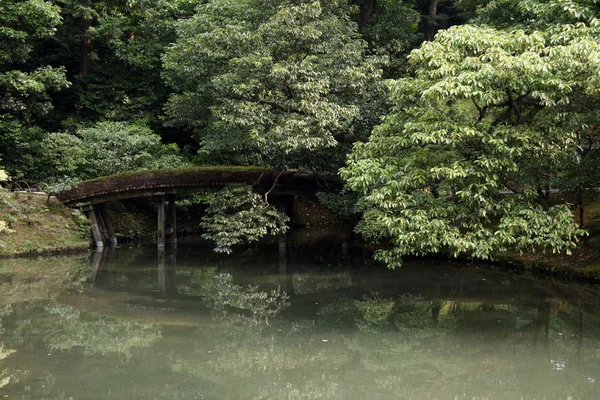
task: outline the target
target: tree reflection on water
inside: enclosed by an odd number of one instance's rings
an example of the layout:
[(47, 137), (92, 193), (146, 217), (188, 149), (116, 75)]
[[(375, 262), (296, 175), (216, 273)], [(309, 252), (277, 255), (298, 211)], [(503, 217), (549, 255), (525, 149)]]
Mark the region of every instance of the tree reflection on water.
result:
[(288, 259), (283, 270), (278, 259), (251, 253), (258, 260), (254, 266), (240, 259), (209, 260), (187, 256), (169, 257), (140, 262), (138, 257), (116, 253), (113, 259), (97, 257), (91, 280), (66, 291), (62, 284), (51, 290), (26, 292), (27, 278), (12, 279), (14, 295), (0, 296), (0, 393), (25, 399), (65, 399), (69, 397), (91, 399), (380, 399), (403, 398), (536, 399), (599, 398), (600, 356), (600, 310), (596, 303), (598, 288), (554, 283), (484, 270), (418, 266), (391, 273), (340, 266), (333, 268), (305, 267)]

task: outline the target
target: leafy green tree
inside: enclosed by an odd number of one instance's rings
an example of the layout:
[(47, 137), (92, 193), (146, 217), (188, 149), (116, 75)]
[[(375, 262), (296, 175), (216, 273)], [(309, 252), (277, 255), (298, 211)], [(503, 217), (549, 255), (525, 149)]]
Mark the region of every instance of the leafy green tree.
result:
[(72, 134), (80, 123), (88, 124), (101, 120), (126, 121), (143, 118), (148, 120), (151, 127), (160, 134), (163, 125), (161, 120), (162, 110), (168, 91), (160, 76), (161, 64), (160, 58), (166, 46), (175, 40), (175, 26), (178, 18), (184, 18), (192, 8), (186, 0), (103, 1), (60, 0), (62, 23), (52, 40), (46, 40), (33, 50), (33, 55), (44, 63), (55, 66), (64, 66), (69, 80), (74, 84), (69, 89), (53, 96), (56, 109), (42, 127), (47, 131), (69, 130)]
[(265, 235), (283, 233), (287, 230), (288, 217), (270, 205), (248, 185), (232, 185), (211, 196), (206, 214), (200, 226), (206, 230), (202, 237), (214, 241), (217, 245), (215, 252), (232, 253), (231, 247), (239, 243), (257, 241)]
[(558, 169), (563, 153), (577, 147), (577, 130), (572, 127), (582, 117), (576, 108), (568, 108), (574, 98), (596, 101), (600, 82), (596, 72), (600, 66), (598, 47), (598, 19), (593, 19), (584, 24), (555, 24), (544, 31), (500, 30), (485, 26), (464, 25), (439, 32), (434, 40), (411, 53), (410, 60), (415, 69), (414, 77), (392, 81), (390, 86), (396, 106), (383, 124), (376, 129), (369, 143), (356, 145), (343, 174), (351, 188), (362, 194), (361, 205), (365, 216), (358, 230), (372, 239), (390, 241), (394, 247), (377, 252), (376, 257), (392, 267), (400, 265), (402, 256), (412, 254), (418, 255), (446, 251), (452, 254), (484, 259), (510, 249), (551, 248), (553, 252), (570, 251), (583, 233), (575, 227), (570, 210), (564, 206), (547, 207), (540, 203), (538, 175)]
[(44, 146), (42, 160), (47, 169), (52, 173), (52, 184), (59, 177), (66, 183), (65, 177), (71, 178), (88, 179), (119, 173), (138, 170), (189, 166), (189, 162), (182, 156), (176, 145), (162, 145), (160, 138), (143, 122), (132, 123), (118, 122), (100, 122), (90, 127), (80, 128), (75, 135), (67, 133), (51, 133), (43, 142)]
[(555, 0), (548, 2), (537, 0), (500, 0), (490, 2), (484, 7), (479, 8), (476, 21), (500, 28), (520, 28), (527, 31), (542, 30), (558, 24), (573, 24), (582, 23), (587, 24), (598, 15), (600, 8), (597, 2), (593, 0)]
[(80, 129), (77, 135), (81, 137), (83, 147), (86, 153), (86, 158), (79, 172), (82, 178), (87, 179), (95, 177), (136, 170), (188, 166), (189, 164), (182, 159), (175, 145), (167, 146), (161, 144), (159, 136), (154, 133), (144, 123), (106, 122), (100, 122), (91, 127)]
[(565, 148), (555, 171), (548, 171), (553, 173), (549, 174), (550, 185), (559, 190), (559, 196), (567, 203), (578, 209), (580, 227), (586, 226), (585, 208), (600, 197), (600, 160), (600, 126), (598, 125), (600, 100), (598, 96), (594, 99), (589, 96), (581, 95), (575, 98), (565, 107), (565, 111), (570, 112), (571, 118), (566, 119), (564, 129), (572, 132), (573, 145)]
[(380, 64), (377, 58), (366, 56), (367, 44), (358, 36), (355, 24), (350, 20), (348, 4), (343, 0), (325, 2), (293, 0), (264, 1), (252, 0), (237, 2), (215, 0), (199, 5), (194, 17), (179, 22), (177, 42), (171, 46), (164, 57), (164, 77), (175, 92), (170, 98), (167, 109), (170, 124), (194, 130), (204, 152), (220, 154), (232, 162), (250, 164), (289, 165), (287, 157), (294, 153), (336, 146), (336, 136), (351, 133), (361, 136), (368, 134), (382, 112), (381, 108), (384, 91), (380, 83)]
[(365, 17), (365, 5), (370, 2), (366, 0), (362, 5), (359, 21), (360, 32), (374, 53), (388, 57), (389, 63), (384, 67), (384, 72), (387, 77), (398, 78), (406, 72), (406, 57), (411, 50), (419, 45), (422, 40), (422, 36), (418, 31), (420, 16), (413, 6), (399, 0), (380, 0), (376, 2), (372, 1), (373, 7), (369, 18)]
[(4, 0), (0, 4), (0, 155), (12, 177), (20, 177), (29, 170), (34, 169), (35, 161), (33, 155), (43, 134), (36, 125), (53, 108), (49, 93), (63, 89), (69, 86), (64, 69), (38, 63), (31, 55), (34, 48), (40, 41), (53, 36), (60, 23), (59, 8), (51, 2), (40, 0)]

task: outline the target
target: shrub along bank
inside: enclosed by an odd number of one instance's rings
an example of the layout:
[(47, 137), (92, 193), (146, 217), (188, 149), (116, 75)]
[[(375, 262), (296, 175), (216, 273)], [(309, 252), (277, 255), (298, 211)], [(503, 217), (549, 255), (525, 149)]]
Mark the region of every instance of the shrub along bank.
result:
[[(521, 254), (511, 254), (503, 260), (513, 262), (521, 268), (546, 275), (551, 275), (563, 278), (600, 282), (600, 200), (596, 200), (585, 208), (586, 219), (585, 228), (588, 232), (588, 236), (584, 237), (578, 247), (572, 251), (571, 255), (560, 254), (536, 253), (532, 252)], [(578, 222), (579, 212), (575, 212), (576, 222)]]

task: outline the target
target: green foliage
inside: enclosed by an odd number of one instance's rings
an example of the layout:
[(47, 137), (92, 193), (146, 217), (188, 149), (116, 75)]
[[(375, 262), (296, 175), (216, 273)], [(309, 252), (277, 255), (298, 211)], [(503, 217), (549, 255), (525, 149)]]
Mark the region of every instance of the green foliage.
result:
[(31, 164), (35, 156), (36, 147), (39, 143), (39, 136), (43, 136), (35, 124), (53, 109), (49, 93), (69, 87), (64, 68), (40, 64), (35, 59), (31, 59), (33, 49), (41, 40), (51, 37), (60, 23), (59, 8), (51, 2), (40, 0), (4, 0), (0, 5), (0, 133), (0, 154), (10, 175), (18, 179), (29, 170), (35, 170)]
[(284, 232), (288, 229), (287, 224), (289, 218), (267, 203), (259, 194), (255, 193), (249, 185), (231, 185), (212, 195), (209, 204), (200, 226), (206, 231), (201, 237), (214, 241), (216, 245), (215, 252), (231, 253), (231, 247), (240, 243), (256, 241), (269, 234), (273, 235)]
[(319, 192), (317, 195), (319, 202), (327, 207), (334, 214), (344, 218), (350, 217), (358, 213), (356, 205), (359, 197), (357, 193), (349, 191), (342, 191), (341, 193), (327, 192)]
[(60, 133), (51, 133), (42, 140), (43, 156), (44, 160), (51, 169), (53, 177), (60, 176), (75, 176), (79, 171), (81, 165), (85, 163), (87, 158), (86, 149), (82, 140), (77, 136), (66, 133), (58, 132)]
[(160, 137), (152, 132), (149, 128), (142, 124), (115, 122), (100, 122), (92, 127), (80, 129), (77, 133), (81, 138), (86, 154), (86, 159), (82, 167), (82, 178), (91, 178), (109, 175), (121, 172), (158, 168), (186, 166), (188, 165), (177, 157), (176, 147), (161, 146)]
[(486, 7), (480, 8), (477, 21), (498, 27), (513, 29), (517, 27), (529, 30), (542, 30), (557, 24), (567, 24), (586, 23), (597, 17), (599, 9), (597, 1), (591, 0), (554, 0), (550, 1), (530, 0), (500, 0), (489, 2)]
[(5, 221), (0, 220), (0, 234), (3, 233), (14, 233), (14, 232)]
[[(37, 49), (36, 55), (54, 65), (65, 65), (73, 83), (72, 88), (56, 100), (57, 112), (46, 126), (50, 132), (65, 129), (72, 122), (89, 124), (101, 120), (126, 121), (142, 118), (147, 119), (155, 130), (160, 131), (162, 108), (168, 93), (166, 87), (160, 78), (161, 63), (160, 58), (166, 46), (175, 40), (175, 27), (177, 19), (187, 17), (193, 8), (188, 0), (100, 1), (60, 0), (62, 25), (57, 29), (55, 41), (44, 43), (44, 47)], [(81, 73), (81, 45), (84, 38), (90, 40), (91, 48), (89, 72)], [(86, 30), (82, 17), (89, 21), (90, 27)]]
[(421, 17), (414, 7), (402, 1), (394, 0), (378, 0), (369, 24), (362, 29), (361, 34), (376, 54), (384, 55), (389, 58), (389, 63), (384, 69), (386, 77), (398, 78), (403, 75), (406, 69), (406, 56), (413, 48), (417, 46), (422, 39), (422, 35), (417, 32), (418, 25)]
[(203, 151), (210, 153), (225, 153), (239, 162), (280, 165), (286, 155), (296, 151), (312, 150), (336, 145), (335, 135), (351, 132), (367, 134), (382, 111), (379, 106), (383, 97), (378, 59), (365, 56), (366, 44), (357, 34), (355, 25), (349, 20), (349, 6), (342, 0), (324, 2), (300, 0), (267, 2), (260, 0), (237, 2), (214, 0), (198, 6), (193, 18), (180, 22), (178, 29), (179, 39), (164, 56), (164, 77), (176, 93), (171, 96), (167, 108), (170, 124), (194, 129), (201, 141)]
[(361, 205), (365, 216), (358, 230), (372, 239), (390, 241), (394, 248), (379, 251), (375, 256), (392, 267), (400, 265), (402, 255), (419, 255), (446, 251), (455, 256), (462, 255), (485, 259), (510, 249), (550, 248), (554, 252), (570, 251), (584, 232), (575, 228), (570, 210), (564, 206), (544, 207), (539, 204), (539, 176), (558, 171), (562, 154), (577, 148), (576, 137), (578, 110), (569, 106), (574, 98), (595, 101), (600, 82), (594, 70), (599, 69), (597, 19), (587, 25), (556, 25), (544, 32), (504, 31), (486, 27), (467, 25), (440, 31), (433, 42), (428, 42), (411, 54), (411, 62), (415, 69), (414, 77), (389, 82), (396, 106), (383, 124), (375, 130), (369, 143), (356, 145), (343, 174), (352, 189), (362, 194)]
[(49, 37), (54, 35), (56, 28), (60, 23), (59, 7), (51, 2), (42, 0), (4, 0), (0, 5), (0, 66), (9, 63), (21, 63), (27, 60), (32, 50), (32, 47), (36, 39)]
[(44, 190), (48, 195), (48, 200), (52, 196), (68, 190), (75, 186), (79, 183), (79, 179), (67, 177), (57, 179), (51, 183), (47, 183), (42, 185)]
[(44, 141), (44, 160), (57, 175), (74, 176), (81, 179), (89, 179), (124, 172), (160, 168), (185, 167), (189, 165), (181, 155), (176, 145), (164, 145), (160, 143), (160, 137), (143, 123), (105, 122), (99, 122), (93, 126), (79, 129), (76, 135), (65, 133), (51, 133)]

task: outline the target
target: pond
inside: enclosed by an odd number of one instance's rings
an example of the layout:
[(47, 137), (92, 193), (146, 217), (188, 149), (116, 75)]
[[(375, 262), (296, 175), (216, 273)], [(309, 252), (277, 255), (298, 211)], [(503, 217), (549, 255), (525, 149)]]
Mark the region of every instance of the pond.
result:
[(330, 246), (304, 240), (288, 245), (287, 251), (279, 250), (277, 243), (244, 249), (231, 255), (220, 255), (192, 241), (159, 253), (153, 246), (124, 248), (86, 255), (0, 261), (0, 398), (22, 399), (392, 399), (600, 399), (600, 311), (597, 287), (540, 279), (511, 272), (442, 261), (410, 262), (394, 272), (334, 243)]

